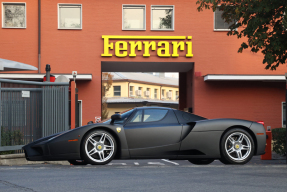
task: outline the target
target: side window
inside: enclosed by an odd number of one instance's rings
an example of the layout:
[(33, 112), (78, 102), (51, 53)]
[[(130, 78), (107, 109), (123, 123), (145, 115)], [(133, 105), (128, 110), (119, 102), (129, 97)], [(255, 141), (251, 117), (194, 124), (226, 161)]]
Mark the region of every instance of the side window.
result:
[(58, 4), (58, 29), (82, 29), (82, 5), (78, 4)]
[(156, 109), (150, 109), (148, 110), (144, 110), (144, 115), (143, 122), (149, 122), (158, 121), (162, 120), (165, 116), (167, 114), (168, 110)]
[(142, 110), (138, 110), (130, 122), (142, 122)]
[(151, 8), (151, 30), (174, 30), (174, 6), (164, 6), (152, 5)]
[(121, 96), (121, 86), (113, 86), (114, 90), (114, 96)]
[(2, 28), (26, 28), (26, 3), (2, 3)]
[(121, 115), (121, 119), (119, 120), (115, 120), (115, 122), (113, 123), (118, 124), (123, 124), (130, 116), (134, 110), (130, 110), (126, 112)]
[(146, 21), (145, 20), (145, 5), (123, 5), (123, 14), (122, 29), (125, 30), (145, 30), (146, 26), (145, 25)]
[[(233, 23), (229, 23), (225, 22), (225, 21), (221, 16), (223, 12), (224, 11), (219, 10), (219, 8), (217, 8), (214, 13), (214, 31), (227, 31), (231, 30), (229, 28), (229, 26), (233, 24)], [(233, 22), (235, 23), (236, 21)]]

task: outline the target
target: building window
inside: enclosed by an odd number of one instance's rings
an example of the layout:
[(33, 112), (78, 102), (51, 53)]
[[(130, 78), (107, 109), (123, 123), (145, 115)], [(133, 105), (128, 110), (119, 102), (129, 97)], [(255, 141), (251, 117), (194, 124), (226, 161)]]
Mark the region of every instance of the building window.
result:
[(165, 94), (167, 94), (167, 98), (172, 99), (172, 94), (173, 96), (172, 91), (173, 90), (168, 90), (170, 91)]
[(24, 3), (2, 3), (2, 27), (5, 28), (26, 28), (26, 4)]
[(134, 87), (132, 86), (130, 86), (130, 96), (134, 96), (133, 90), (134, 92)]
[(58, 14), (58, 28), (61, 29), (82, 29), (82, 5), (76, 4), (59, 4), (58, 7), (59, 7)]
[(137, 96), (141, 97), (142, 95), (142, 87), (138, 87), (138, 90), (135, 91), (136, 95)]
[(150, 88), (147, 88), (145, 94), (146, 97), (150, 97)]
[(113, 86), (114, 90), (114, 96), (121, 96), (121, 86)]
[(145, 9), (145, 5), (123, 5), (123, 11), (122, 15), (123, 19), (122, 24), (122, 29), (125, 30), (144, 30), (146, 29), (145, 22), (145, 14), (146, 16)]
[(221, 16), (223, 12), (224, 11), (219, 10), (219, 8), (217, 8), (214, 13), (214, 31), (227, 31), (231, 30), (229, 28), (230, 25), (232, 25), (232, 23), (228, 23), (224, 21), (224, 20)]
[(154, 99), (157, 99), (157, 91), (159, 90), (155, 89), (154, 90)]
[(285, 128), (286, 128), (286, 103), (284, 102), (282, 102), (282, 127)]
[(151, 6), (151, 29), (154, 30), (174, 30), (174, 6), (153, 6), (155, 5)]
[(179, 98), (179, 91), (176, 91), (176, 100), (180, 99)]
[(166, 98), (164, 97), (165, 93), (165, 92), (164, 88), (163, 90), (162, 88), (162, 94), (161, 92), (162, 96), (162, 99)]

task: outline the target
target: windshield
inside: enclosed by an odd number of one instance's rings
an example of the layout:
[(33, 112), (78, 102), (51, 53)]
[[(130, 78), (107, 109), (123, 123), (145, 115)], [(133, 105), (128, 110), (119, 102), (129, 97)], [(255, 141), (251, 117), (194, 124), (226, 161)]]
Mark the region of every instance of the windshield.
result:
[[(119, 114), (121, 114), (121, 119), (119, 120), (115, 120), (114, 124), (122, 124), (129, 118), (132, 113), (133, 113), (134, 109), (130, 109), (126, 111), (125, 111)], [(111, 119), (112, 118), (104, 120), (100, 123), (110, 123)]]

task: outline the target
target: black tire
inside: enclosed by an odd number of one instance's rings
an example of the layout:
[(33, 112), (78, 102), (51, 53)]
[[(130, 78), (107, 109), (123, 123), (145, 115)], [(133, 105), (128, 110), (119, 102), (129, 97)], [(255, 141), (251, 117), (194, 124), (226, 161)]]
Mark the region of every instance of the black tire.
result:
[(114, 157), (116, 153), (117, 147), (116, 141), (115, 140), (113, 136), (108, 132), (104, 130), (94, 130), (96, 131), (92, 131), (86, 135), (82, 142), (81, 149), (81, 153), (82, 157), (87, 164), (98, 165), (104, 165), (110, 162)]
[(199, 165), (207, 165), (213, 162), (215, 160), (213, 159), (188, 159), (188, 161), (194, 164)]
[(254, 154), (255, 146), (254, 141), (252, 137), (248, 132), (243, 129), (237, 128), (235, 128), (228, 131), (224, 134), (220, 143), (221, 156), (220, 161), (225, 164), (245, 164), (251, 160)]
[(68, 160), (69, 163), (73, 165), (87, 165), (87, 163), (83, 160)]
[(229, 162), (222, 158), (220, 158), (219, 161), (224, 164), (231, 164)]

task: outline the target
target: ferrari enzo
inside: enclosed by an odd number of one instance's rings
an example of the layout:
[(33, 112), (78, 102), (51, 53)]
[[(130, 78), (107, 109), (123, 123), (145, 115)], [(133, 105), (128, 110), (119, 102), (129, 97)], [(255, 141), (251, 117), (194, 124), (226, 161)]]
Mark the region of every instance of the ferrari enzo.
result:
[(25, 154), (27, 160), (34, 161), (68, 160), (71, 164), (78, 165), (82, 164), (103, 165), (108, 163), (114, 159), (157, 159), (162, 158), (174, 160), (187, 160), (195, 164), (209, 164), (218, 159), (225, 164), (244, 164), (251, 160), (254, 155), (261, 155), (265, 153), (266, 137), (266, 133), (263, 125), (255, 122), (245, 120), (233, 119), (208, 119), (186, 112), (169, 108), (157, 107), (137, 107), (129, 110), (121, 114), (117, 113), (110, 117), (112, 118), (101, 123), (91, 124), (49, 136), (35, 141), (23, 147)]

